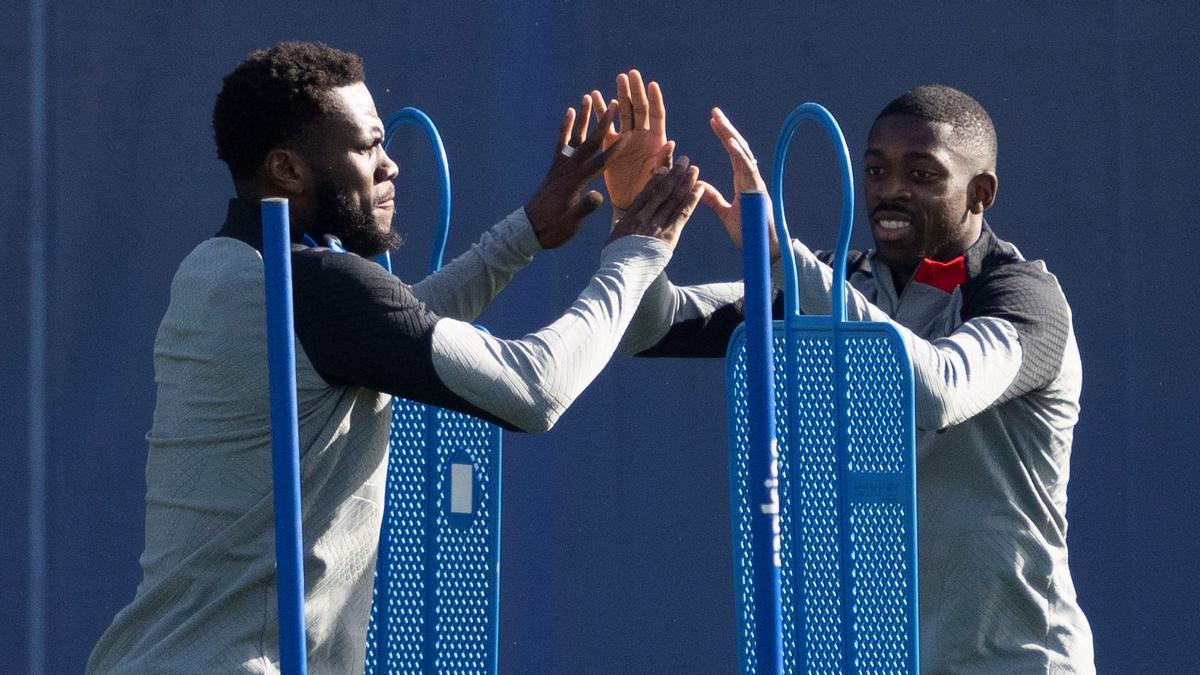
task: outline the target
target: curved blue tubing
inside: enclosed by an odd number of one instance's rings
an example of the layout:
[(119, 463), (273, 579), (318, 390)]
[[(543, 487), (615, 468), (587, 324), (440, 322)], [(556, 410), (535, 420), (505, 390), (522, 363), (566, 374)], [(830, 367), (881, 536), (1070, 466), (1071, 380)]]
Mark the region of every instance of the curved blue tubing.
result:
[[(451, 210), (451, 187), (447, 156), (439, 133), (430, 118), (422, 111), (413, 107), (405, 107), (391, 116), (386, 123), (384, 146), (385, 152), (400, 127), (409, 124), (416, 124), (423, 129), (434, 151), (440, 186), (440, 205), (438, 227), (435, 234), (429, 268), (430, 274), (441, 268), (449, 231)], [(384, 265), (391, 272), (390, 257)]]
[(785, 253), (782, 257), (785, 271), (785, 308), (787, 320), (800, 315), (798, 296), (797, 272), (793, 255), (786, 255), (790, 250), (790, 241), (783, 204), (783, 173), (788, 149), (796, 128), (805, 120), (817, 121), (824, 127), (835, 144), (842, 181), (842, 200), (838, 239), (833, 267), (832, 316), (835, 322), (845, 322), (845, 275), (853, 218), (854, 196), (853, 178), (848, 148), (843, 135), (835, 119), (827, 109), (817, 103), (807, 102), (795, 108), (786, 119), (776, 143), (770, 193), (774, 196), (774, 210), (776, 231), (780, 245)]
[[(753, 521), (755, 660), (757, 673), (775, 674), (783, 672), (782, 602), (779, 539), (779, 498), (775, 403), (768, 242), (766, 222), (766, 194), (742, 194), (744, 268), (745, 272), (746, 361), (748, 409), (752, 412), (748, 424), (750, 455), (749, 480), (757, 503), (763, 505)], [(843, 204), (837, 256), (835, 260), (833, 314), (837, 321), (844, 321), (844, 278), (853, 212), (853, 185), (847, 146), (834, 117), (823, 107), (814, 103), (805, 103), (797, 107), (786, 119), (776, 146), (772, 186), (777, 237), (783, 250), (782, 258), (786, 273), (785, 308), (787, 321), (800, 316), (797, 275), (784, 213), (782, 181), (787, 152), (795, 130), (804, 120), (815, 120), (821, 123), (840, 147), (839, 162), (843, 177)]]
[[(787, 417), (792, 426), (802, 415), (795, 387), (799, 385), (799, 364), (793, 361), (802, 350), (801, 339), (824, 336), (831, 344), (832, 387), (834, 414), (839, 527), (837, 536), (841, 559), (836, 576), (841, 600), (841, 671), (884, 670), (864, 663), (879, 660), (880, 630), (892, 630), (896, 627), (860, 626), (855, 616), (851, 571), (853, 555), (879, 555), (867, 545), (879, 535), (865, 530), (854, 539), (853, 507), (869, 503), (882, 504), (898, 509), (897, 530), (886, 535), (902, 539), (897, 556), (907, 568), (896, 592), (906, 596), (904, 649), (887, 656), (891, 663), (903, 661), (902, 672), (915, 673), (918, 668), (916, 570), (915, 443), (911, 363), (898, 332), (890, 324), (850, 322), (846, 319), (847, 262), (853, 222), (854, 190), (850, 156), (844, 137), (830, 111), (815, 103), (804, 103), (793, 110), (783, 125), (776, 146), (772, 181), (777, 235), (782, 246), (785, 281), (786, 380), (789, 388)], [(834, 255), (831, 290), (831, 313), (829, 317), (801, 317), (797, 270), (790, 243), (783, 202), (783, 173), (790, 141), (799, 123), (810, 120), (820, 123), (835, 144), (843, 189), (838, 238)], [(851, 397), (862, 416), (864, 406), (873, 406), (862, 387), (885, 388), (891, 397), (880, 409), (888, 409), (902, 445), (889, 447), (904, 468), (886, 475), (851, 467), (852, 443)], [(860, 350), (866, 339), (873, 339), (895, 358), (894, 370), (884, 372), (876, 352), (875, 361), (850, 353), (849, 341), (858, 340)], [(867, 656), (855, 646), (859, 637), (877, 651)], [(860, 387), (852, 393), (851, 360), (857, 370), (853, 385)], [(897, 541), (889, 539), (890, 551), (897, 548)], [(807, 633), (806, 618), (798, 630)], [(856, 443), (871, 444), (859, 435)], [(797, 452), (788, 440), (788, 452)], [(865, 495), (891, 495), (871, 499)], [(859, 571), (867, 577), (875, 572)]]
[(265, 283), (274, 503), (280, 666), (285, 675), (302, 675), (307, 672), (302, 555), (302, 534), (295, 355), (293, 325), (290, 225), (287, 200), (280, 198), (262, 199), (263, 253)]

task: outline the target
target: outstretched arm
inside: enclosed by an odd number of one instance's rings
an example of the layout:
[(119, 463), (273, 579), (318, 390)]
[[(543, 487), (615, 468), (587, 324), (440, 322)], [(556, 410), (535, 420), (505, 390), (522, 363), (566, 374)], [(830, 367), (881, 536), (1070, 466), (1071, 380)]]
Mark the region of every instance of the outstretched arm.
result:
[[(846, 302), (848, 319), (891, 323), (903, 338), (913, 363), (918, 428), (939, 429), (959, 423), (990, 407), (1048, 385), (1057, 375), (1069, 332), (1069, 310), (1054, 278), (1032, 262), (1007, 266), (984, 281), (963, 311), (963, 322), (949, 336), (926, 340), (892, 319), (853, 287)], [(660, 355), (694, 355), (706, 349), (708, 354), (722, 353), (734, 328), (742, 319), (740, 288), (730, 285), (716, 292), (716, 286), (680, 288), (664, 280), (648, 291), (621, 349)], [(829, 314), (833, 271), (798, 240), (791, 241), (791, 252), (797, 263), (801, 310), (809, 314)], [(748, 145), (719, 110), (714, 110), (712, 125), (731, 159), (737, 191), (765, 186)], [(734, 241), (741, 227), (736, 201), (730, 202), (706, 184), (704, 202), (718, 213)], [(777, 256), (772, 269), (777, 288), (782, 284), (782, 267)], [(631, 337), (640, 331), (643, 341), (634, 343)]]
[(414, 297), (408, 288), (373, 264), (356, 257), (310, 252), (297, 261), (298, 277), (318, 276), (305, 286), (322, 291), (298, 293), (298, 335), (317, 372), (330, 384), (361, 386), (472, 413), (526, 431), (546, 431), (607, 362), (645, 289), (666, 263), (683, 226), (701, 196), (696, 172), (683, 158), (671, 171), (658, 173), (632, 205), (602, 253), (602, 265), (570, 309), (552, 325), (519, 339), (501, 339), (487, 334), (462, 321), (437, 316)]
[(600, 114), (595, 132), (589, 136), (588, 131), (592, 110), (592, 96), (584, 95), (580, 114), (568, 107), (559, 129), (551, 166), (544, 180), (524, 207), (514, 212), (489, 230), (466, 252), (412, 287), (412, 293), (432, 311), (442, 316), (468, 321), (474, 320), (507, 284), (515, 273), (529, 264), (536, 252), (562, 246), (578, 231), (583, 219), (603, 203), (603, 197), (596, 191), (582, 192), (587, 182), (598, 174), (610, 155), (605, 149), (620, 153), (622, 144), (604, 143), (618, 109)]
[(683, 157), (673, 169), (655, 175), (617, 226), (603, 252), (603, 264), (579, 298), (563, 316), (545, 328), (519, 340), (501, 340), (460, 322), (440, 321), (432, 337), (437, 375), (467, 401), (529, 431), (547, 431), (580, 392), (590, 383), (608, 361), (648, 285), (661, 272), (688, 217), (699, 200), (701, 190), (696, 184), (697, 171)]

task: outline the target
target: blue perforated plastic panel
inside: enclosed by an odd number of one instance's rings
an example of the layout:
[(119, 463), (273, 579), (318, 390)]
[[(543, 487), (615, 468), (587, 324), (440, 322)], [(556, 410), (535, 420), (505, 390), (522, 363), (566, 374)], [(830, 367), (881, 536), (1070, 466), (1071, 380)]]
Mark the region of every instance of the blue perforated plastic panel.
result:
[(367, 640), (366, 673), (495, 673), (497, 658), (501, 429), (471, 416), (396, 398), (393, 417), (384, 519), (381, 533), (372, 611)]
[[(789, 331), (782, 321), (773, 324), (780, 482), (781, 570), (784, 670), (789, 673), (916, 673), (915, 435), (913, 430), (911, 369), (898, 336), (889, 325), (856, 323), (842, 330), (845, 371), (841, 387), (836, 386), (834, 336), (827, 316), (820, 323), (803, 318)], [(747, 483), (746, 364), (743, 332), (739, 329), (730, 344), (727, 369), (729, 396), (736, 610), (738, 623), (739, 657), (742, 673), (754, 673), (753, 576), (749, 526), (752, 507)], [(840, 390), (845, 405), (836, 406)]]

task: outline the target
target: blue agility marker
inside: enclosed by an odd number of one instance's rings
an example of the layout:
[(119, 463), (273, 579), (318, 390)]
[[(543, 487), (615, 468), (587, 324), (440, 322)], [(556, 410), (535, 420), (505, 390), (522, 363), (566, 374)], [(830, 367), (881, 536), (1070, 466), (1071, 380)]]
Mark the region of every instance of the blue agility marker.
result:
[(281, 670), (285, 675), (302, 675), (307, 673), (304, 608), (303, 549), (301, 510), (297, 399), (292, 290), (290, 225), (287, 199), (276, 198), (261, 200), (265, 284), (274, 496), (277, 592), (279, 621), (279, 647)]
[[(380, 535), (373, 601), (367, 638), (364, 672), (368, 675), (391, 673), (496, 673), (498, 666), (500, 516), (502, 429), (469, 415), (399, 398), (394, 401), (383, 521)], [(386, 122), (385, 149), (399, 128), (412, 123), (422, 127), (434, 150), (440, 182), (440, 215), (429, 266), (430, 273), (440, 269), (450, 224), (450, 189), (448, 165), (440, 136), (428, 116), (414, 108), (403, 108)], [(390, 259), (385, 255), (378, 261), (391, 271)]]
[[(785, 318), (773, 323), (780, 543), (780, 595), (784, 673), (914, 673), (918, 672), (914, 401), (911, 363), (899, 334), (891, 324), (846, 320), (846, 270), (853, 215), (853, 180), (846, 143), (833, 117), (820, 105), (806, 102), (788, 116), (776, 147), (773, 179), (776, 233), (783, 248)], [(820, 122), (835, 143), (842, 181), (842, 212), (831, 286), (831, 316), (804, 316), (800, 314), (798, 279), (783, 207), (783, 169), (791, 138), (798, 125), (807, 120)], [(751, 476), (753, 449), (751, 423), (760, 414), (750, 396), (751, 382), (763, 376), (750, 371), (750, 279), (747, 271), (746, 325), (735, 333), (728, 351), (735, 580), (741, 673), (764, 672), (758, 644), (760, 581), (752, 546), (752, 518), (758, 506)]]
[(745, 289), (745, 331), (746, 393), (750, 415), (748, 422), (748, 474), (750, 499), (760, 510), (752, 512), (750, 526), (754, 582), (753, 587), (755, 674), (776, 675), (783, 672), (783, 660), (780, 583), (780, 545), (778, 473), (775, 408), (774, 373), (772, 350), (771, 289), (768, 220), (769, 199), (764, 193), (741, 193), (739, 197), (742, 224)]

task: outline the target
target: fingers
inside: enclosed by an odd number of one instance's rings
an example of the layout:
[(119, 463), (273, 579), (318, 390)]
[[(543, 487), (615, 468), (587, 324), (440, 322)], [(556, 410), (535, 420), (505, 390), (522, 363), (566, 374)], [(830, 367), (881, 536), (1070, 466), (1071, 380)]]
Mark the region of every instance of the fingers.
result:
[[(629, 71), (630, 94), (633, 111), (632, 118), (632, 129), (639, 130), (645, 130), (650, 128), (649, 113), (649, 102), (645, 86), (639, 70), (633, 69)], [(664, 113), (664, 124), (665, 122), (665, 111)]]
[(568, 107), (563, 120), (560, 126), (558, 136), (555, 152), (556, 157), (560, 154), (562, 150), (569, 142), (571, 130), (574, 123), (576, 114), (574, 108)]
[(714, 107), (712, 111), (711, 124), (719, 136), (731, 136), (751, 161), (756, 161), (749, 145), (727, 117), (720, 109)]
[(599, 117), (597, 121), (595, 140), (597, 142), (609, 133), (612, 129), (613, 120), (615, 115), (621, 111), (623, 107), (619, 105), (616, 101), (613, 101)]
[(652, 175), (627, 209), (627, 215), (633, 213), (641, 213), (646, 207), (658, 188), (670, 170), (665, 167), (660, 166), (653, 170)]
[(624, 137), (619, 137), (606, 149), (600, 153), (590, 157), (585, 165), (581, 169), (584, 181), (590, 180), (597, 175), (603, 170), (609, 158), (619, 153), (621, 149), (628, 140)]
[(627, 74), (622, 73), (617, 76), (617, 90), (618, 100), (621, 109), (620, 120), (620, 131), (623, 132), (634, 129), (633, 118), (633, 106), (631, 98), (630, 82)]
[[(597, 90), (593, 90), (590, 94), (592, 105), (591, 109), (598, 121), (604, 113), (607, 112), (609, 105), (605, 100), (601, 92)], [(606, 147), (614, 142), (618, 136), (618, 132), (614, 129), (610, 127), (608, 131), (604, 136), (604, 144)], [(616, 103), (614, 99), (613, 104)]]
[(719, 108), (714, 108), (710, 122), (713, 131), (722, 142), (730, 159), (734, 175), (734, 189), (738, 192), (750, 190), (766, 191), (766, 185), (761, 176), (755, 159), (749, 145)]
[[(654, 215), (655, 220), (662, 223), (664, 227), (672, 227), (682, 223), (677, 221), (682, 213), (684, 222), (689, 217), (695, 204), (703, 192), (702, 186), (693, 200), (691, 194), (695, 190), (699, 173), (698, 166), (686, 166), (676, 177), (673, 183), (668, 178), (667, 182), (670, 186), (670, 191), (659, 205)], [(680, 161), (681, 166), (688, 159), (684, 157)]]
[(587, 129), (591, 120), (592, 108), (592, 100), (590, 96), (583, 96), (581, 104), (581, 111), (575, 122), (572, 134), (572, 145), (577, 147), (583, 144), (587, 137)]
[(687, 193), (680, 196), (679, 204), (675, 212), (671, 216), (667, 226), (671, 233), (671, 243), (673, 244), (682, 228), (694, 212), (696, 206), (705, 191), (701, 185), (693, 184), (685, 188)]
[(661, 136), (665, 136), (666, 122), (666, 115), (665, 106), (661, 90), (657, 82), (651, 82), (648, 87), (648, 98), (649, 102), (648, 115), (648, 128), (653, 132)]
[(668, 141), (660, 150), (656, 161), (656, 165), (665, 167), (669, 169), (672, 165), (673, 161), (673, 154), (675, 147), (675, 141)]
[(599, 90), (593, 90), (590, 94), (592, 101), (592, 108), (597, 118), (605, 112), (607, 111), (607, 105), (602, 94)]
[(678, 162), (669, 170), (662, 167), (655, 169), (654, 174), (630, 207), (627, 213), (631, 214), (635, 212), (644, 219), (651, 220), (655, 217), (662, 205), (669, 199), (681, 182), (690, 177), (688, 184), (688, 190), (697, 178), (698, 170), (690, 166), (690, 161), (686, 156), (680, 158)]
[[(576, 147), (574, 152), (568, 161), (574, 162), (577, 169), (581, 164), (588, 177), (583, 180), (589, 180), (594, 176), (592, 165), (598, 161), (598, 167), (594, 171), (598, 172), (603, 166), (606, 156), (620, 145), (620, 140), (614, 143), (605, 151), (597, 156), (597, 152), (603, 140), (611, 129), (613, 118), (619, 112), (620, 106), (613, 104), (600, 116), (594, 133), (589, 135), (584, 132), (586, 138)], [(591, 105), (589, 97), (588, 107), (589, 111)]]

